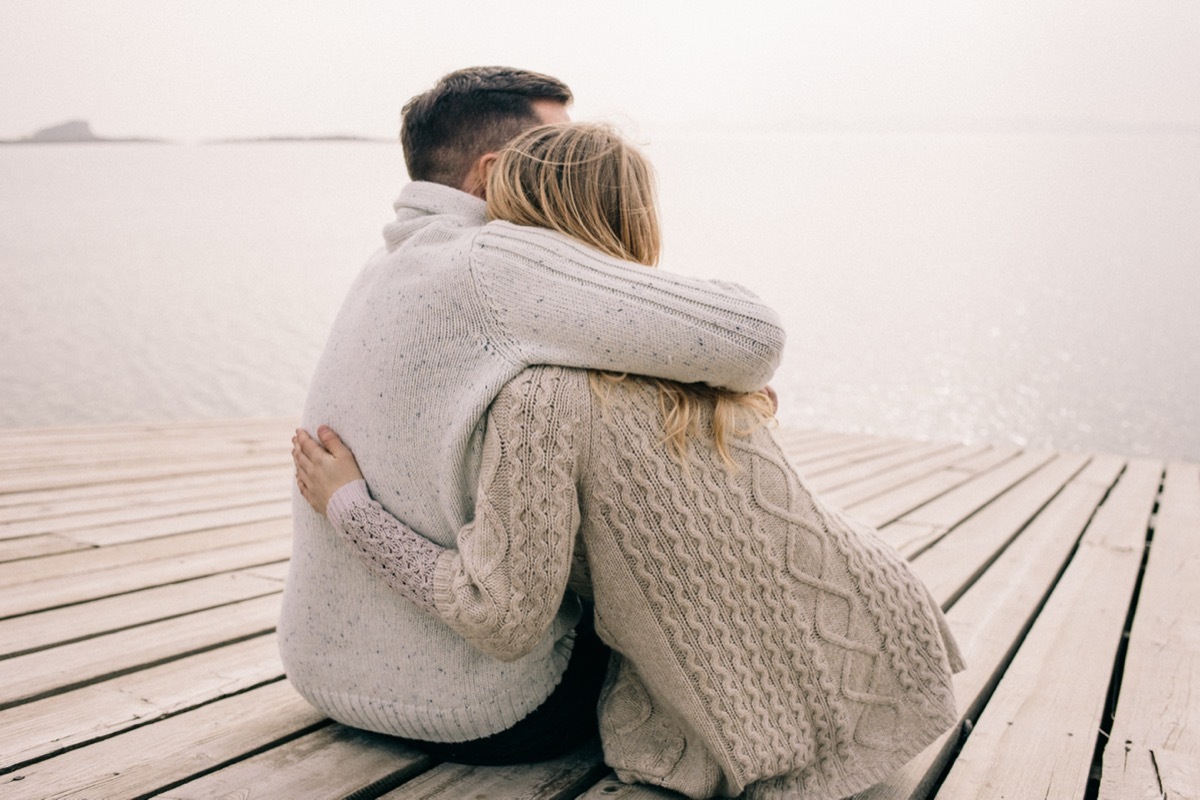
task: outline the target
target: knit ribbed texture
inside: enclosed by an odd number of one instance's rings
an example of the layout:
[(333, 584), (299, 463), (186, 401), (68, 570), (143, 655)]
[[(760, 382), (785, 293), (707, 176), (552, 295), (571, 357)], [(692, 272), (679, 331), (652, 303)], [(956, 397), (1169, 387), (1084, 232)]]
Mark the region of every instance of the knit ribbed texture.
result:
[[(314, 374), (302, 422), (311, 433), (321, 422), (331, 425), (354, 451), (375, 499), (387, 511), (443, 546), (454, 546), (460, 529), (474, 518), (486, 411), (502, 387), (531, 363), (551, 363), (609, 369), (754, 389), (767, 381), (780, 357), (783, 337), (777, 314), (743, 290), (681, 277), (604, 257), (559, 234), (486, 220), (483, 201), (448, 187), (417, 182), (407, 185), (396, 205), (396, 219), (384, 229), (385, 247), (370, 260), (349, 291)], [(539, 705), (558, 683), (570, 651), (573, 606), (543, 624), (543, 634), (526, 655), (506, 664), (470, 646), (444, 622), (423, 612), (385, 571), (362, 556), (361, 545), (341, 536), (296, 493), (293, 506), (294, 545), (279, 627), (281, 654), (289, 680), (316, 706), (340, 722), (411, 738), (448, 742), (480, 738), (509, 728)]]
[[(460, 533), (461, 551), (447, 551), (436, 565), (436, 613), (483, 651), (514, 658), (535, 641), (554, 614), (566, 586), (591, 584), (598, 632), (617, 652), (599, 712), (606, 759), (624, 779), (659, 784), (698, 798), (719, 794), (787, 798), (841, 798), (879, 781), (947, 729), (957, 718), (950, 676), (962, 663), (943, 616), (902, 558), (871, 531), (825, 509), (805, 486), (766, 427), (731, 442), (736, 469), (729, 468), (706, 441), (692, 442), (685, 467), (673, 461), (664, 445), (655, 388), (633, 380), (612, 388), (605, 400), (596, 400), (583, 372), (535, 367), (505, 387), (489, 416), (479, 493), (479, 516)], [(416, 534), (393, 521), (376, 520), (394, 538), (422, 548)], [(591, 575), (570, 575), (576, 529)]]

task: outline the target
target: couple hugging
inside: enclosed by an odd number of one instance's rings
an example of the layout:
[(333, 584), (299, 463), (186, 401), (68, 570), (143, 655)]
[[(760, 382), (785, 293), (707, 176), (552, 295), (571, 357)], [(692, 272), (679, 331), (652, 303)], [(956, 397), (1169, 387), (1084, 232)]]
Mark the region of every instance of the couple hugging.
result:
[(837, 798), (881, 781), (956, 720), (951, 678), (961, 661), (940, 609), (900, 556), (868, 530), (822, 505), (805, 486), (770, 432), (775, 398), (765, 386), (779, 362), (784, 336), (776, 313), (737, 285), (684, 278), (653, 269), (661, 248), (651, 168), (637, 151), (607, 127), (568, 122), (570, 90), (551, 77), (503, 67), (452, 72), (404, 107), (401, 136), (409, 175), (384, 241), (348, 293), (315, 373), (293, 452), (297, 469), (294, 549), (279, 629), (286, 673), (298, 692), (336, 721), (402, 738), (444, 760), (476, 764), (518, 763), (555, 757), (600, 733), (605, 759), (623, 780), (661, 785), (690, 796)]

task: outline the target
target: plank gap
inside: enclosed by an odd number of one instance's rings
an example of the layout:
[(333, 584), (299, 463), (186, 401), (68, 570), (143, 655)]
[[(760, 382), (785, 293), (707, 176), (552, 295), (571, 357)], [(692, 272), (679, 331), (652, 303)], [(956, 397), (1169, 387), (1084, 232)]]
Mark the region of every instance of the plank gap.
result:
[[(1020, 649), (1078, 552), (1085, 533), (1096, 517), (1112, 489), (1110, 486), (1102, 500), (1092, 510), (1066, 557), (1060, 565), (1054, 576), (1020, 628), (1007, 650), (997, 662), (991, 674), (983, 684), (978, 694), (962, 715), (956, 744), (952, 745), (954, 756), (941, 760), (937, 780), (938, 786), (946, 780), (957, 756), (969, 739), (975, 723), (980, 717), (997, 688), (1009, 666), (1016, 657)], [(934, 790), (924, 796), (931, 798), (937, 796)]]
[(109, 739), (126, 734), (143, 727), (161, 722), (172, 717), (194, 711), (207, 705), (259, 689), (265, 686), (286, 680), (286, 676), (281, 675), (269, 679), (256, 682), (228, 692), (217, 694), (210, 698), (176, 710), (163, 713), (156, 716), (149, 716), (143, 720), (119, 728), (107, 733), (95, 735), (90, 738), (80, 740), (11, 764), (0, 764), (0, 776), (26, 768), (39, 762), (57, 757), (77, 749), (88, 747)]
[[(982, 563), (943, 602), (943, 610), (946, 611), (974, 585), (1008, 549), (1063, 492), (1073, 479), (1085, 469), (1087, 462), (1083, 462), (1060, 487), (1042, 502), (1024, 522)], [(952, 527), (906, 556), (911, 561), (935, 545), (962, 525), (993, 504), (996, 500), (1039, 473), (1050, 464), (1051, 460), (1003, 491), (992, 500), (985, 504)], [(1068, 563), (1074, 555), (1082, 538), (1082, 531), (1068, 557)], [(1062, 576), (1055, 577), (1054, 584)], [(1097, 508), (1104, 503), (1103, 498)]]
[(198, 655), (222, 647), (246, 641), (276, 632), (274, 626), (255, 631), (183, 652), (174, 653), (169, 656), (140, 663), (129, 667), (92, 676), (84, 680), (63, 684), (47, 690), (16, 698), (0, 703), (0, 711), (62, 694), (68, 692), (165, 664), (190, 656)]
[[(95, 630), (83, 635), (60, 639), (40, 645), (10, 652), (0, 652), (0, 661), (91, 639), (140, 627), (151, 624), (189, 616), (196, 613), (234, 605), (247, 601), (281, 593), (282, 588), (253, 594), (248, 594), (228, 601), (188, 608), (181, 611), (100, 630)], [(148, 587), (125, 594), (130, 595), (160, 587)], [(191, 580), (202, 580), (201, 577)]]
[(1107, 689), (1090, 770), (1083, 800), (1098, 800), (1103, 770), (1104, 753), (1110, 741), (1126, 663), (1132, 629), (1142, 589), (1154, 535), (1156, 518), (1165, 484), (1166, 472), (1165, 468), (1159, 478), (1158, 492), (1153, 504), (1145, 538), (1138, 571), (1114, 661), (1112, 675)]
[(332, 720), (326, 719), (317, 723), (298, 729), (275, 740), (246, 751), (238, 756), (210, 766), (180, 779), (175, 780), (148, 793), (135, 796), (131, 800), (146, 800), (161, 795), (204, 776), (228, 767), (307, 735), (333, 724)]
[(264, 567), (288, 562), (289, 558), (280, 558), (251, 564), (234, 566), (222, 569), (217, 569), (199, 576), (193, 575), (161, 583), (140, 586), (126, 590), (105, 595), (90, 596), (74, 601), (22, 611), (18, 613), (0, 616), (0, 621), (81, 605), (87, 603), (131, 594), (149, 589), (175, 585), (204, 577), (219, 575)]

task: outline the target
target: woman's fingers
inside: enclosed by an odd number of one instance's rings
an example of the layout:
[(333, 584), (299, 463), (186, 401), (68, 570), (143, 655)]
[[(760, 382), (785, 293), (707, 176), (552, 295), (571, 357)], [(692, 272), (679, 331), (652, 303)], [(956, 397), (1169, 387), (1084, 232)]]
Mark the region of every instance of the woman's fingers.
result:
[(340, 458), (344, 455), (349, 455), (350, 451), (335, 432), (328, 425), (320, 425), (317, 430), (317, 435), (321, 445), (331, 454), (336, 458)]
[(319, 441), (302, 429), (297, 430), (293, 439), (292, 455), (296, 470), (296, 478), (301, 494), (317, 512), (323, 514), (329, 499), (342, 485), (363, 477), (354, 456), (332, 429), (323, 425), (318, 430)]
[(298, 477), (303, 473), (311, 473), (316, 467), (313, 460), (300, 444), (298, 441), (293, 447), (292, 454)]
[(299, 429), (296, 433), (296, 439), (301, 453), (312, 461), (319, 462), (322, 456), (329, 456), (329, 452), (305, 430)]

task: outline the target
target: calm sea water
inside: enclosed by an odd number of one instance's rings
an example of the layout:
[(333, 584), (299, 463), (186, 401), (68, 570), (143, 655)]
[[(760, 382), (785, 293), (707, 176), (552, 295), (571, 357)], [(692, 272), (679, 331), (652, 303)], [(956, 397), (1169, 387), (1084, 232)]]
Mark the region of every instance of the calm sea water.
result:
[[(645, 149), (659, 168), (666, 237), (665, 269), (743, 282), (775, 304), (789, 325), (789, 347), (777, 380), (783, 422), (840, 430), (1200, 459), (1200, 137), (1183, 135), (815, 134), (656, 138)], [(405, 174), (397, 145), (324, 143), (203, 146), (13, 146), (0, 148), (0, 264), (6, 288), (0, 329), (0, 427), (296, 414), (329, 326), (350, 281), (376, 246)]]

